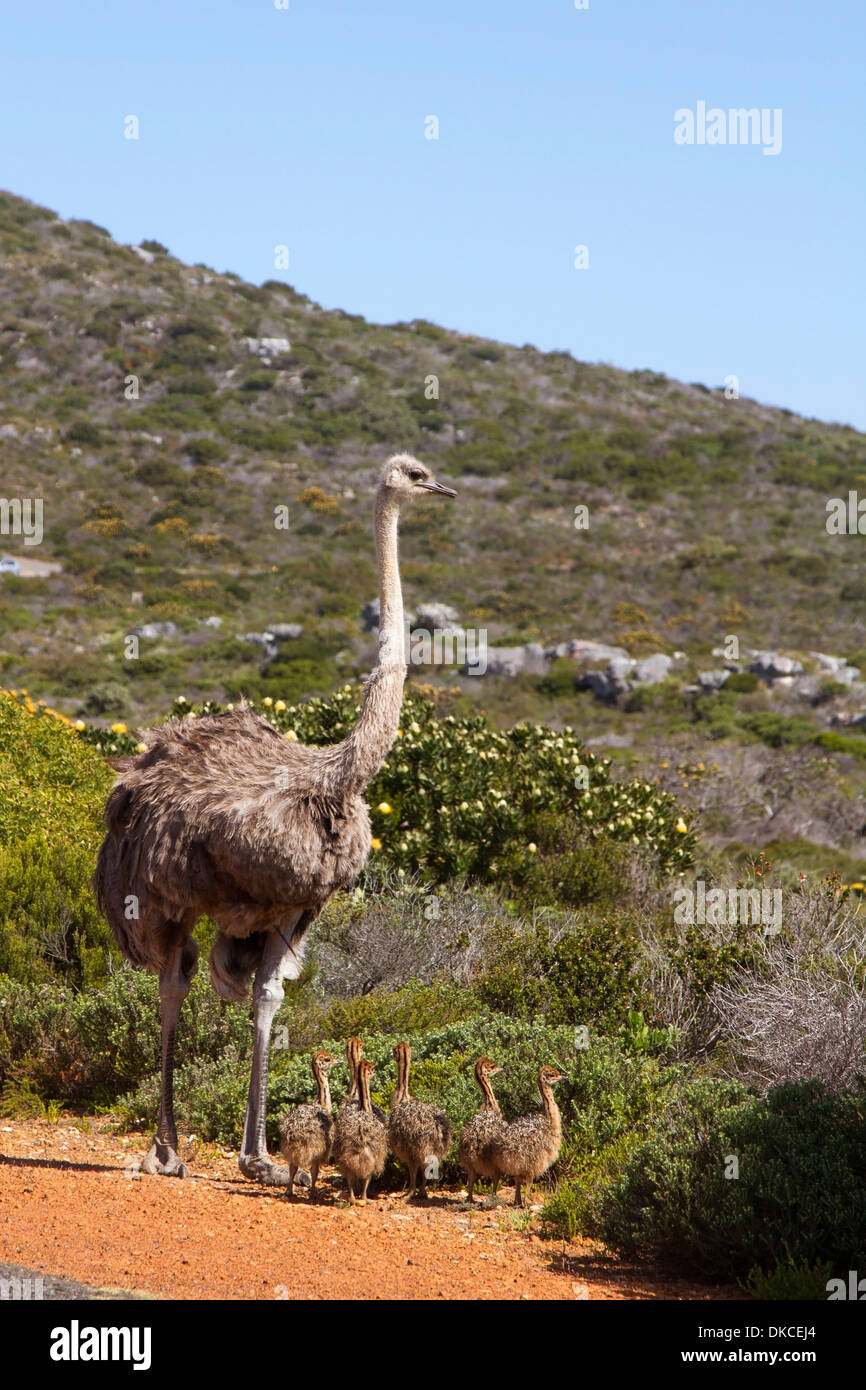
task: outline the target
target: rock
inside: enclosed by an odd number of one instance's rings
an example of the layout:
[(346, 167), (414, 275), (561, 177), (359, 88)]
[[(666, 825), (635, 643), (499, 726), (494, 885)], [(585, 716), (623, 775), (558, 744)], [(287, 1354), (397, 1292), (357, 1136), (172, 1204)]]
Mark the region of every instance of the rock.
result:
[(0, 438), (5, 438), (10, 439), (18, 438), (19, 432), (15, 425), (10, 423), (7, 423), (0, 426)]
[(555, 657), (568, 658), (578, 661), (596, 663), (607, 662), (616, 658), (623, 658), (630, 659), (625, 649), (589, 640), (575, 639), (547, 649), (545, 655), (551, 659)]
[[(488, 647), (486, 653), (486, 674), (493, 675), (515, 676), (521, 673), (542, 674), (546, 672), (548, 665), (543, 648), (537, 642), (520, 647), (506, 647), (498, 648)], [(468, 674), (471, 669), (467, 666), (463, 666), (461, 674)]]
[(302, 624), (292, 623), (271, 624), (269, 628), (269, 633), (279, 642), (298, 639), (302, 634), (304, 630)]
[(831, 724), (838, 727), (847, 728), (861, 728), (866, 727), (866, 710), (855, 714), (850, 714), (846, 712), (841, 712), (833, 716), (831, 720)]
[(614, 697), (614, 689), (606, 674), (600, 671), (590, 671), (581, 675), (576, 683), (576, 689), (590, 689), (600, 700), (609, 701)]
[(260, 646), (264, 651), (268, 660), (276, 654), (277, 644), (273, 634), (269, 632), (263, 633), (254, 633), (238, 634), (238, 640), (244, 642)]
[(166, 622), (147, 623), (139, 625), (130, 629), (130, 635), (151, 640), (161, 637), (174, 637), (177, 632), (177, 627), (173, 622), (165, 621)]
[(260, 357), (267, 356), (278, 356), (290, 352), (290, 341), (285, 338), (270, 337), (254, 338), (246, 337), (245, 341), (249, 351)]
[(755, 674), (768, 683), (773, 683), (785, 679), (788, 685), (793, 682), (789, 679), (803, 672), (802, 663), (791, 658), (780, 656), (773, 652), (752, 652), (753, 659), (748, 667), (749, 671)]
[(450, 630), (456, 632), (464, 630), (459, 624), (459, 615), (456, 610), (445, 604), (429, 601), (423, 601), (419, 606), (417, 617), (413, 626), (432, 632), (436, 630)]
[(849, 665), (844, 657), (838, 657), (814, 651), (808, 654), (818, 663), (823, 675), (845, 684), (852, 684), (858, 680), (860, 675), (859, 668)]
[[(365, 630), (374, 634), (378, 634), (380, 610), (380, 599), (377, 597), (364, 605), (361, 611), (361, 615)], [(404, 622), (408, 624), (411, 631), (416, 625), (414, 614), (406, 609), (404, 613)]]
[(641, 684), (653, 684), (658, 683), (666, 679), (670, 673), (673, 662), (671, 657), (662, 653), (658, 653), (638, 661), (634, 667), (633, 676), (634, 681)]
[(213, 615), (203, 620), (203, 625), (213, 628), (220, 628), (223, 623), (222, 617)]
[(140, 246), (134, 246), (130, 249), (148, 265), (153, 264), (155, 260), (155, 253), (151, 252)]
[(794, 692), (798, 698), (802, 699), (813, 705), (818, 703), (820, 696), (820, 689), (826, 677), (806, 675), (793, 682)]
[(703, 691), (715, 691), (721, 688), (729, 677), (730, 673), (728, 670), (715, 669), (699, 672), (697, 676), (697, 680), (698, 688)]

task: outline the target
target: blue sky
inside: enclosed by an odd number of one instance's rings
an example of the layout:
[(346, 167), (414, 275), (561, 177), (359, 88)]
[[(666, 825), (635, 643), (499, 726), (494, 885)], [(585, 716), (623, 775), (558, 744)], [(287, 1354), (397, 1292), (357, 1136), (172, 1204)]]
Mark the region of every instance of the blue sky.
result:
[[(267, 0), (147, 0), (147, 4), (4, 0), (0, 94), (0, 185), (71, 216), (89, 217), (128, 243), (155, 236), (179, 256), (253, 279), (284, 278), (316, 300), (381, 322), (424, 317), (451, 328), (630, 368), (648, 367), (712, 386), (735, 374), (743, 394), (808, 415), (866, 427), (864, 376), (865, 85), (862, 70), (866, 24), (861, 0), (818, 6), (797, 0), (736, 0), (713, 6), (689, 0), (593, 0), (580, 12), (571, 0), (365, 0), (290, 0), (286, 11)], [(701, 102), (713, 106), (782, 109), (782, 153), (768, 157), (759, 146), (675, 144), (674, 112)], [(290, 246), (290, 270), (274, 270), (274, 245)], [(124, 140), (124, 117), (139, 116), (140, 140)], [(573, 268), (575, 245), (589, 246), (589, 269)], [(439, 140), (424, 139), (428, 115), (439, 117)]]

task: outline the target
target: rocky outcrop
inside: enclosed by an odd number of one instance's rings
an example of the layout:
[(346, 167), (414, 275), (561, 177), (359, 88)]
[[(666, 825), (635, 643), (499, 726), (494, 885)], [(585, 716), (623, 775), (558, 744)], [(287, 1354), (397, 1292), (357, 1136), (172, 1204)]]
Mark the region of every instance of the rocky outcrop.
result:
[(802, 674), (803, 670), (802, 663), (794, 659), (782, 656), (774, 652), (751, 652), (752, 659), (749, 665), (748, 670), (769, 684), (781, 682), (788, 686), (792, 685), (795, 676)]
[[(486, 674), (501, 675), (513, 677), (522, 673), (535, 674), (544, 674), (549, 667), (543, 649), (537, 642), (520, 647), (488, 647), (486, 651)], [(469, 674), (469, 667), (464, 667), (462, 673)]]

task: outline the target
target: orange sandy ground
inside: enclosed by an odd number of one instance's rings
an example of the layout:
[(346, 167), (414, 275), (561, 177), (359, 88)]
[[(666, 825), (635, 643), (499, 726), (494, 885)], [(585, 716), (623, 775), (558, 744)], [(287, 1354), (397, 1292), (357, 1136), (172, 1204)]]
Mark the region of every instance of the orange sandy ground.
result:
[(527, 1299), (531, 1300), (726, 1299), (742, 1297), (735, 1288), (702, 1287), (603, 1257), (593, 1244), (543, 1240), (533, 1233), (534, 1221), (504, 1205), (467, 1208), (464, 1192), (446, 1191), (409, 1206), (399, 1196), (384, 1195), (353, 1211), (347, 1207), (338, 1175), (327, 1170), (320, 1200), (311, 1205), (306, 1189), (294, 1200), (241, 1179), (231, 1151), (186, 1141), (180, 1151), (194, 1173), (189, 1180), (136, 1176), (136, 1165), (148, 1144), (142, 1135), (119, 1136), (106, 1131), (106, 1120), (63, 1118), (55, 1124), (42, 1120), (0, 1120), (0, 1261), (102, 1288), (124, 1289), (166, 1299)]

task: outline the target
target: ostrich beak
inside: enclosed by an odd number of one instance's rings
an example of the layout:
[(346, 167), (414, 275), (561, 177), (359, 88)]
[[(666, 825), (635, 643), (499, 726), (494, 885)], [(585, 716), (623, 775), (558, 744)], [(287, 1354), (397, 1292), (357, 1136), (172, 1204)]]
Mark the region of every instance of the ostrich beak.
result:
[(452, 498), (456, 497), (457, 493), (453, 490), (436, 481), (420, 482), (416, 485), (428, 491), (437, 493)]

